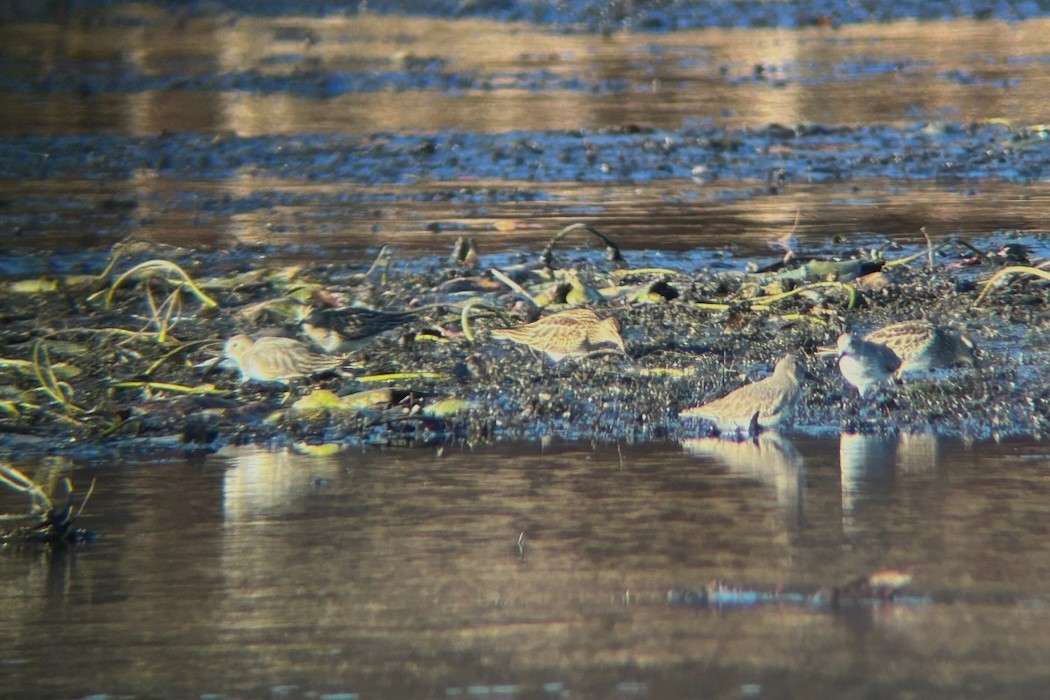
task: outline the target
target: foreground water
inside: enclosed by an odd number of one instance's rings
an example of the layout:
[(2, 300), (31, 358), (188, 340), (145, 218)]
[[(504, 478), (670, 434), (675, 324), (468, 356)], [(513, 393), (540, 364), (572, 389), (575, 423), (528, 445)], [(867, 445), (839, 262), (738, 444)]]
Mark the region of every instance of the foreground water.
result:
[[(360, 697), (840, 697), (1031, 697), (1045, 688), (1050, 560), (1045, 547), (1050, 458), (1043, 444), (978, 443), (921, 436), (843, 437), (839, 439), (798, 438), (739, 444), (700, 441), (647, 447), (527, 444), (480, 450), (363, 451), (318, 458), (249, 448), (191, 462), (42, 465), (38, 477), (70, 470), (76, 484), (98, 481), (82, 523), (103, 535), (98, 542), (73, 551), (0, 550), (0, 656), (4, 697)], [(911, 569), (915, 580), (901, 602), (833, 612), (820, 606), (785, 603), (719, 608), (669, 605), (668, 591), (702, 587), (715, 580), (755, 590), (808, 592), (886, 567)], [(4, 510), (19, 510), (25, 504), (3, 493)]]

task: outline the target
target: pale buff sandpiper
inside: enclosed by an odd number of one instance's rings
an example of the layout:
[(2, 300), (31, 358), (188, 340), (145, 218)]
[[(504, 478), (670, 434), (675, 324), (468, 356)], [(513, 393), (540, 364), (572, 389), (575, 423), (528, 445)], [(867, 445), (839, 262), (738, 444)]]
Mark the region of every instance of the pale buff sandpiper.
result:
[(492, 330), (492, 338), (511, 340), (545, 353), (555, 362), (567, 357), (579, 357), (603, 350), (617, 350), (626, 354), (624, 343), (619, 332), (619, 325), (615, 318), (601, 319), (590, 309), (570, 309), (540, 319), (532, 323), (520, 327)]
[(241, 334), (230, 337), (225, 343), (224, 355), (235, 364), (241, 373), (241, 381), (275, 382), (286, 384), (293, 380), (307, 377), (313, 374), (337, 369), (343, 363), (343, 358), (317, 354), (313, 352), (304, 344), (294, 339), (281, 337), (262, 337), (253, 341), (248, 335)]
[(772, 375), (737, 389), (706, 404), (684, 410), (680, 415), (687, 418), (703, 418), (715, 423), (720, 431), (735, 430), (752, 430), (754, 425), (763, 429), (776, 428), (790, 421), (802, 397), (802, 380), (805, 375), (803, 364), (796, 355), (788, 354), (776, 363)]

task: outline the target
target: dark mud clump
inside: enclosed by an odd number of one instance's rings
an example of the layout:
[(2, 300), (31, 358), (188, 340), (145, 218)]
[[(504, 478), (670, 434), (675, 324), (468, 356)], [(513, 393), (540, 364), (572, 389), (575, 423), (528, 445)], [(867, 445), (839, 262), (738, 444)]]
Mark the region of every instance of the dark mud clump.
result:
[[(8, 453), (59, 451), (89, 453), (117, 450), (208, 450), (230, 443), (275, 442), (310, 450), (330, 450), (352, 445), (474, 444), (550, 436), (607, 441), (662, 440), (712, 432), (705, 423), (679, 421), (679, 412), (767, 374), (779, 357), (791, 351), (804, 356), (811, 376), (794, 430), (867, 432), (917, 430), (985, 437), (1003, 434), (1041, 435), (1047, 431), (1050, 366), (1043, 349), (1048, 317), (1046, 281), (997, 252), (999, 245), (945, 242), (936, 251), (931, 272), (925, 251), (888, 258), (844, 249), (835, 257), (812, 261), (797, 253), (786, 264), (772, 257), (733, 269), (682, 271), (648, 268), (643, 252), (625, 251), (621, 262), (593, 252), (589, 238), (574, 249), (539, 251), (493, 273), (482, 254), (464, 248), (453, 259), (389, 260), (351, 270), (336, 264), (269, 267), (257, 251), (197, 253), (132, 244), (119, 247), (104, 275), (25, 279), (3, 285), (0, 329), (0, 446)], [(239, 382), (238, 373), (215, 363), (225, 339), (237, 333), (300, 335), (299, 320), (312, 308), (353, 304), (414, 313), (414, 318), (346, 357), (340, 370), (284, 385)], [(846, 329), (864, 332), (893, 321), (927, 317), (970, 337), (979, 347), (978, 367), (912, 374), (865, 402), (841, 379), (833, 359), (818, 353)], [(555, 362), (529, 348), (489, 337), (491, 329), (519, 325), (575, 303), (619, 321), (627, 351)], [(981, 296), (986, 278), (1009, 266), (1012, 272)], [(1014, 244), (1015, 253), (1043, 243), (1032, 237)]]

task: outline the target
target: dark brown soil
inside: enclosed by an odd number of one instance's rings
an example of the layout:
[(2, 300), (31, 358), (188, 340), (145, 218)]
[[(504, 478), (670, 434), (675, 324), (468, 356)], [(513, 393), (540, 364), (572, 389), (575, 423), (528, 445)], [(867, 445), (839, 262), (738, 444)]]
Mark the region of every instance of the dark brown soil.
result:
[[(927, 271), (925, 255), (901, 265), (868, 258), (861, 271), (878, 271), (841, 288), (799, 278), (803, 269), (797, 261), (759, 273), (704, 269), (689, 273), (647, 269), (639, 254), (624, 251), (635, 271), (581, 248), (554, 257), (555, 270), (573, 269), (592, 287), (655, 285), (645, 301), (623, 297), (589, 303), (599, 315), (618, 318), (630, 357), (612, 354), (555, 363), (528, 348), (488, 337), (488, 329), (527, 322), (538, 313), (487, 272), (483, 253), (475, 268), (446, 260), (399, 261), (368, 276), (333, 265), (265, 270), (254, 250), (226, 256), (142, 247), (121, 257), (104, 279), (58, 278), (44, 290), (8, 284), (0, 293), (0, 358), (9, 361), (0, 375), (0, 447), (9, 454), (62, 451), (87, 455), (132, 450), (210, 450), (229, 443), (268, 441), (304, 445), (483, 443), (554, 436), (605, 441), (666, 440), (711, 431), (704, 423), (679, 421), (678, 412), (766, 374), (783, 353), (802, 353), (810, 371), (805, 405), (793, 429), (806, 432), (915, 430), (986, 437), (1004, 434), (1042, 435), (1047, 431), (1050, 366), (1041, 350), (1048, 320), (1046, 282), (1029, 274), (1014, 275), (975, 305), (986, 278), (1012, 261), (978, 245), (946, 244), (938, 251), (933, 272)], [(419, 309), (416, 322), (382, 336), (346, 360), (345, 371), (291, 385), (239, 384), (236, 371), (199, 365), (220, 354), (223, 340), (237, 332), (297, 334), (297, 324), (277, 306), (252, 315), (253, 305), (297, 298), (316, 304), (355, 302), (389, 310)], [(967, 334), (979, 347), (979, 366), (912, 376), (865, 402), (842, 380), (832, 358), (816, 354), (846, 329), (864, 332), (894, 320), (928, 317)], [(151, 304), (159, 308), (176, 287), (172, 272), (125, 280), (106, 298), (119, 276), (140, 261), (164, 258), (179, 263), (219, 305), (209, 309), (184, 287), (176, 322), (168, 321), (168, 337), (158, 340)], [(288, 410), (293, 401), (321, 387), (342, 395), (384, 387), (394, 390), (366, 408), (310, 415)], [(504, 269), (535, 295), (553, 284), (537, 250), (532, 264)], [(428, 409), (447, 397), (469, 402), (457, 412), (436, 416)], [(471, 299), (477, 305), (468, 315), (474, 341), (464, 336), (461, 307)], [(801, 288), (806, 290), (760, 305), (755, 296)], [(80, 372), (64, 379), (62, 362)], [(401, 375), (384, 382), (370, 378), (394, 372)]]

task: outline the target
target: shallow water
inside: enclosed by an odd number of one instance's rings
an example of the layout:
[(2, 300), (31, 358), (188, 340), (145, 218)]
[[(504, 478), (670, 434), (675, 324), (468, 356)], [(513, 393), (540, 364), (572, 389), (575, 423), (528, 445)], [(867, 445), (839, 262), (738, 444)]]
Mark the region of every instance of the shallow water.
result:
[[(389, 242), (414, 255), (446, 251), (458, 234), (478, 236), (483, 254), (539, 246), (560, 226), (582, 220), (596, 224), (627, 248), (686, 250), (739, 244), (750, 253), (790, 230), (798, 211), (800, 240), (814, 246), (834, 235), (872, 235), (922, 243), (918, 229), (925, 225), (933, 235), (1045, 230), (1045, 106), (1050, 64), (1044, 39), (1050, 20), (915, 22), (796, 29), (687, 31), (659, 34), (570, 35), (528, 25), (383, 16), (256, 17), (200, 12), (189, 17), (119, 3), (89, 20), (0, 24), (0, 95), (0, 222), (12, 235), (4, 243), (14, 251), (106, 247), (128, 236), (207, 248), (258, 242), (297, 246), (315, 257), (331, 249), (353, 259)], [(769, 124), (818, 124), (832, 132), (764, 131)], [(1004, 125), (1035, 125), (1028, 136), (1006, 131)]]
[[(770, 259), (779, 255), (770, 244), (792, 231), (805, 253), (841, 252), (841, 241), (849, 240), (860, 248), (925, 247), (922, 226), (938, 241), (949, 235), (972, 239), (1045, 232), (1050, 185), (1041, 182), (1019, 185), (990, 181), (975, 183), (898, 182), (884, 179), (855, 180), (841, 184), (795, 184), (776, 196), (761, 196), (758, 183), (723, 181), (702, 185), (687, 179), (638, 185), (571, 183), (474, 183), (479, 198), (462, 189), (450, 200), (440, 194), (444, 186), (399, 187), (396, 199), (378, 190), (358, 201), (346, 201), (338, 184), (312, 185), (286, 180), (255, 181), (246, 185), (149, 179), (103, 184), (63, 181), (0, 185), (14, 200), (23, 224), (19, 236), (8, 240), (13, 256), (0, 256), (0, 274), (33, 274), (100, 270), (106, 255), (83, 256), (84, 248), (108, 247), (127, 236), (203, 250), (273, 245), (269, 258), (314, 261), (335, 250), (341, 261), (360, 264), (373, 259), (379, 245), (392, 245), (400, 258), (448, 254), (458, 236), (474, 237), (488, 266), (511, 252), (537, 255), (557, 230), (580, 221), (592, 222), (621, 246), (629, 262), (695, 270), (712, 256), (737, 255), (741, 267), (751, 255)], [(49, 259), (24, 257), (25, 250), (42, 246), (73, 250), (79, 255)], [(577, 233), (562, 248), (601, 252), (593, 237)], [(517, 193), (504, 202), (486, 191)], [(536, 193), (530, 201), (522, 201), (521, 192)], [(1034, 239), (1023, 241), (1039, 249), (1043, 245)]]
[[(72, 552), (0, 551), (0, 652), (5, 697), (80, 697), (95, 693), (157, 697), (317, 697), (311, 693), (356, 693), (361, 697), (666, 697), (700, 693), (706, 697), (1026, 697), (1045, 684), (1050, 562), (1045, 549), (1049, 456), (1038, 443), (975, 443), (922, 436), (764, 439), (759, 445), (698, 441), (645, 447), (525, 444), (480, 450), (363, 451), (316, 458), (250, 448), (193, 461), (74, 465), (71, 476), (79, 486), (98, 480), (82, 523), (102, 534), (100, 541)], [(703, 587), (714, 580), (751, 589), (810, 592), (876, 569), (911, 567), (915, 580), (900, 603), (840, 611), (789, 602), (718, 609), (669, 605), (668, 591)], [(4, 510), (18, 510), (24, 503), (3, 493)], [(54, 459), (45, 466), (54, 474), (70, 467)]]
[(774, 124), (910, 124), (917, 120), (1042, 122), (1050, 69), (1045, 37), (1050, 21), (904, 21), (833, 28), (683, 31), (666, 34), (619, 32), (608, 35), (569, 35), (529, 25), (360, 14), (320, 18), (200, 16), (181, 22), (166, 13), (136, 13), (118, 8), (109, 13), (110, 23), (10, 23), (0, 28), (8, 97), (0, 124), (2, 134), (235, 132), (243, 136), (437, 131), (502, 132), (609, 127), (632, 123), (671, 129), (710, 123), (733, 128)]

